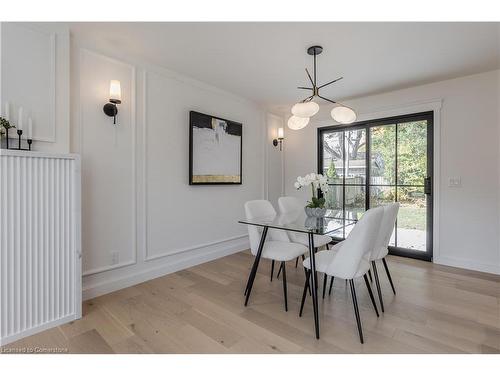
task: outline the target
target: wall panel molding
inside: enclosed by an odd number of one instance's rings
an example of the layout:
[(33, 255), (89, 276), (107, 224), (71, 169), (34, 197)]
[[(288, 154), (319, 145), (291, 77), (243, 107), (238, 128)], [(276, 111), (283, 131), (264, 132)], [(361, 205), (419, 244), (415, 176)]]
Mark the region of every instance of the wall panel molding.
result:
[[(84, 54), (88, 54), (106, 61), (109, 63), (116, 64), (127, 67), (130, 71), (131, 102), (130, 105), (130, 124), (132, 133), (130, 142), (131, 152), (131, 162), (130, 167), (132, 172), (130, 183), (132, 187), (131, 201), (132, 203), (132, 212), (130, 225), (132, 236), (132, 242), (131, 246), (133, 259), (129, 261), (120, 262), (116, 264), (97, 267), (84, 271), (82, 276), (88, 276), (117, 269), (133, 265), (137, 263), (138, 246), (137, 245), (137, 202), (138, 198), (137, 185), (137, 137), (136, 114), (137, 110), (136, 101), (136, 67), (134, 66), (84, 48), (79, 49), (79, 63), (80, 67), (79, 76), (79, 96), (80, 100), (79, 133), (79, 142), (80, 153), (83, 159), (85, 158), (86, 150), (84, 143), (84, 138), (85, 120), (83, 106), (81, 102), (82, 94), (82, 63)], [(107, 98), (103, 98), (104, 103)], [(117, 131), (115, 128), (115, 137)]]

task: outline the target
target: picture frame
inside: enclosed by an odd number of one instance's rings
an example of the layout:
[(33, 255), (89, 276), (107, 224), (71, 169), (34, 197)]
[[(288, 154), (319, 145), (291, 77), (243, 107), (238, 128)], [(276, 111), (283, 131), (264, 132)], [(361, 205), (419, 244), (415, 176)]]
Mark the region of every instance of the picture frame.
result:
[(210, 115), (195, 111), (190, 111), (189, 116), (189, 185), (242, 185), (242, 148), (243, 144), (242, 133), (243, 127), (242, 123), (225, 119), (217, 116)]

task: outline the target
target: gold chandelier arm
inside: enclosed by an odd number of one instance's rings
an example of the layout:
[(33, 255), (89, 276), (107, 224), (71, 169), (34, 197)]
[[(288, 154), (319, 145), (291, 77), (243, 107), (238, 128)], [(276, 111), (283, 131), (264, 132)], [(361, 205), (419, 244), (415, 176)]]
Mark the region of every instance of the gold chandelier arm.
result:
[(317, 88), (319, 89), (334, 83), (342, 79), (343, 79), (343, 77), (339, 77), (341, 78), (338, 78), (322, 85)]
[(334, 104), (336, 104), (338, 103), (334, 101), (319, 95), (318, 96), (318, 97), (324, 100)]
[(305, 68), (305, 70), (311, 83), (313, 86), (314, 87), (315, 87), (315, 83), (313, 81), (309, 72), (307, 68)]

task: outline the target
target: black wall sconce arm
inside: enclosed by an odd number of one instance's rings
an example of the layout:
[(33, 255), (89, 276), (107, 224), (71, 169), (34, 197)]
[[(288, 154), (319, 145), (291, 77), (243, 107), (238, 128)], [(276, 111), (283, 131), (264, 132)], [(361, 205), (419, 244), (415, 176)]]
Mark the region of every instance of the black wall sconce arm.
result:
[(113, 124), (116, 124), (116, 116), (118, 113), (118, 109), (117, 104), (121, 104), (121, 100), (114, 99), (110, 99), (109, 103), (106, 103), (103, 108), (104, 113), (108, 116), (113, 117)]
[(279, 148), (281, 152), (282, 150), (282, 144), (284, 139), (284, 135), (283, 128), (279, 128), (277, 134), (277, 138), (273, 139), (273, 146), (276, 147), (277, 147), (279, 143)]

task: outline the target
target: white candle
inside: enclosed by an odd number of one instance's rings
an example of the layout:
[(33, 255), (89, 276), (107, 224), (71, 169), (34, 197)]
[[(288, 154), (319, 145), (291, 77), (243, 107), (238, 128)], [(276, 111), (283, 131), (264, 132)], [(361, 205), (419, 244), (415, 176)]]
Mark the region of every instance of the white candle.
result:
[(28, 139), (32, 139), (32, 130), (33, 124), (32, 119), (30, 116), (28, 119), (28, 133), (27, 137)]
[(5, 111), (4, 118), (8, 121), (10, 120), (9, 115), (9, 102), (6, 102), (5, 105)]
[(23, 130), (23, 108), (21, 107), (19, 107), (18, 120), (18, 124), (17, 129), (19, 130)]

